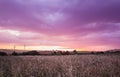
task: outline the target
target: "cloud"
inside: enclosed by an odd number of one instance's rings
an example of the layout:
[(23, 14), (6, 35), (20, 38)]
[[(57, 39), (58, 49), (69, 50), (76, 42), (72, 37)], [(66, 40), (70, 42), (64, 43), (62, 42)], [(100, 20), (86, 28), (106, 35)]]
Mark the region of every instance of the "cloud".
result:
[[(10, 34), (6, 33), (2, 33), (1, 42), (11, 39), (9, 42), (13, 42), (11, 40), (16, 39), (15, 43), (16, 42), (19, 41), (23, 43), (22, 39), (26, 39), (24, 40), (28, 42), (27, 43), (31, 42), (35, 42), (39, 41), (40, 43), (45, 44), (50, 43), (47, 45), (52, 45), (54, 42), (54, 45), (63, 45), (76, 48), (81, 47), (89, 46), (94, 44), (99, 46), (104, 45), (108, 46), (118, 47), (120, 41), (118, 39), (120, 38), (119, 34), (120, 28), (120, 1), (118, 0), (68, 0), (20, 0), (14, 0), (10, 1), (6, 0), (0, 0), (0, 31), (1, 29), (8, 30), (6, 29), (14, 30), (22, 32), (22, 35), (20, 35), (21, 40), (17, 38)], [(25, 40), (29, 38), (29, 41)], [(52, 40), (52, 42), (48, 41)], [(11, 36), (10, 37), (10, 38), (7, 37)], [(7, 38), (9, 39), (4, 39)], [(38, 40), (33, 40), (36, 39)]]

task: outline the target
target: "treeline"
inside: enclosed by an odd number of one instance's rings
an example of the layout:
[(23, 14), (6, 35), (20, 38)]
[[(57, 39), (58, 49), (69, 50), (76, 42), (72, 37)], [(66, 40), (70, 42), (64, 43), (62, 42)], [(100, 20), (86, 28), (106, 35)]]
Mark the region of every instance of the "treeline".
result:
[(4, 52), (1, 52), (0, 50), (0, 56), (7, 56), (8, 54)]
[(37, 55), (42, 55), (40, 56), (44, 55), (43, 56), (56, 55), (72, 55), (77, 54), (77, 51), (75, 50), (71, 52), (69, 51), (47, 51), (48, 52), (50, 53), (45, 53), (43, 52), (47, 52), (45, 51), (39, 52), (34, 50), (34, 51), (23, 52), (21, 53), (14, 52), (9, 55), (13, 56), (11, 55), (15, 56), (19, 56), (32, 55), (32, 56)]
[[(22, 53), (15, 52), (15, 51), (10, 54), (5, 53), (7, 52), (0, 51), (0, 56), (22, 56), (33, 55), (31, 56), (38, 55), (42, 55), (40, 56), (44, 55), (42, 56), (56, 55), (87, 55), (92, 54), (96, 55), (101, 54), (120, 54), (120, 50), (112, 50), (97, 52), (82, 52), (74, 50), (75, 51), (48, 51), (51, 53), (43, 53), (33, 50), (35, 51), (21, 52)], [(43, 50), (43, 52), (44, 52), (44, 51)]]

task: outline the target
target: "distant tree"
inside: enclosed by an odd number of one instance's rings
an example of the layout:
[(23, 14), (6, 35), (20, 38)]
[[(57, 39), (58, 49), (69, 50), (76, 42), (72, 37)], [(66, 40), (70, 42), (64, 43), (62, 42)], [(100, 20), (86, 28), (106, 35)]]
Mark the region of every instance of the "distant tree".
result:
[(0, 52), (0, 56), (7, 56), (7, 53), (3, 52)]
[(11, 55), (17, 56), (18, 54), (18, 53), (14, 51)]
[(96, 52), (96, 54), (104, 54), (104, 52)]
[(95, 54), (95, 52), (91, 52), (91, 54)]
[(58, 53), (54, 51), (53, 54), (54, 55), (56, 55)]
[(39, 52), (35, 51), (27, 51), (29, 52), (24, 52), (20, 54), (22, 55), (40, 55)]
[(70, 55), (70, 52), (68, 51), (63, 52), (65, 51), (59, 51), (55, 54), (60, 55)]
[(77, 54), (77, 50), (73, 50), (73, 53), (76, 54)]
[(120, 53), (120, 50), (117, 50), (113, 53)]
[(58, 51), (57, 54), (58, 55), (62, 55), (64, 53), (62, 51)]
[(68, 51), (64, 52), (64, 55), (70, 55), (70, 53), (71, 52)]

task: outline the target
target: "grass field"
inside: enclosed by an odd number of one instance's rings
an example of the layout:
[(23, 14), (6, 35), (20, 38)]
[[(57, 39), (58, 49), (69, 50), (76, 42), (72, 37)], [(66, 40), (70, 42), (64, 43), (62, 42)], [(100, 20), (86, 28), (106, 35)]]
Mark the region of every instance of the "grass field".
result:
[(0, 77), (120, 77), (120, 56), (118, 55), (69, 55), (67, 56), (6, 56), (0, 57)]

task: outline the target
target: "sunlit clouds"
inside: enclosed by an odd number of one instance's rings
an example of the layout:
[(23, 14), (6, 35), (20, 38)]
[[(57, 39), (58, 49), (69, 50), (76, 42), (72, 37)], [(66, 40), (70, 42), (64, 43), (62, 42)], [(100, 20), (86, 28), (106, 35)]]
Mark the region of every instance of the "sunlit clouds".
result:
[(20, 34), (20, 32), (15, 30), (11, 30), (7, 29), (9, 30), (0, 30), (0, 32), (6, 33), (10, 34), (14, 36), (19, 36)]
[(9, 48), (10, 45), (14, 45), (14, 44), (19, 48), (17, 49), (22, 49), (21, 45), (22, 47), (25, 43), (28, 47), (28, 49), (51, 50), (63, 49), (65, 50), (69, 49), (86, 50), (101, 50), (114, 49), (118, 49), (120, 44), (120, 14), (120, 1), (118, 0), (106, 0), (108, 1), (102, 0), (73, 0), (8, 0), (0, 0), (0, 46), (4, 45), (5, 46), (0, 48)]

